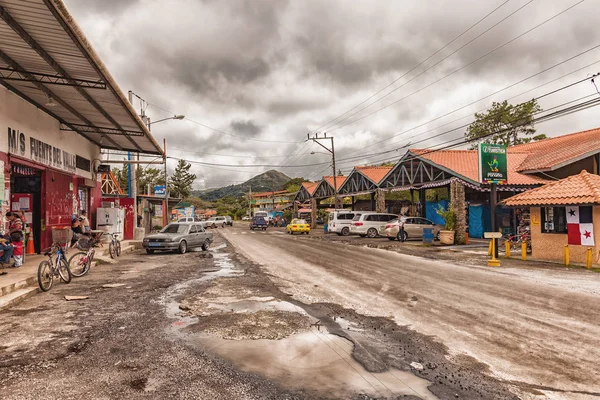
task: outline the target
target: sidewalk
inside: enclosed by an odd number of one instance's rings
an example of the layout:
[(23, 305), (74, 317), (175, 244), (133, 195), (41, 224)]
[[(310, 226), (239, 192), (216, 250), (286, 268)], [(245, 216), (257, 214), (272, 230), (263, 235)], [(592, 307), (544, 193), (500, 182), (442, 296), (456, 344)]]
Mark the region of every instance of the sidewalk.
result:
[[(10, 306), (22, 300), (39, 292), (39, 288), (37, 282), (37, 273), (40, 262), (48, 258), (43, 255), (26, 255), (23, 266), (16, 268), (10, 268), (0, 269), (8, 274), (0, 276), (0, 310)], [(115, 260), (111, 260), (108, 255), (108, 246), (96, 248), (96, 252), (95, 259), (110, 263), (118, 262)], [(130, 252), (137, 248), (141, 248), (141, 241), (122, 241), (122, 253)], [(68, 258), (80, 250), (71, 249), (67, 255)]]

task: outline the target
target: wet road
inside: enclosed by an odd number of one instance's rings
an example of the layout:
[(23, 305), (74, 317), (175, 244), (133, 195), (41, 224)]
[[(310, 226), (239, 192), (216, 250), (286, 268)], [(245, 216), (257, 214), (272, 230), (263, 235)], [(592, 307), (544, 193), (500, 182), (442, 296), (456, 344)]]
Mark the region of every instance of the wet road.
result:
[(390, 316), (400, 325), (407, 325), (419, 332), (434, 336), (448, 347), (451, 354), (471, 356), (487, 365), (491, 374), (505, 380), (519, 382), (532, 393), (558, 399), (598, 398), (600, 391), (597, 364), (600, 359), (600, 275), (584, 271), (517, 269), (477, 267), (413, 257), (383, 250), (328, 242), (304, 236), (291, 237), (275, 230), (253, 233), (241, 227), (221, 231), (238, 251), (263, 267), (280, 289), (300, 301), (309, 303), (322, 302), (335, 303), (364, 315)]

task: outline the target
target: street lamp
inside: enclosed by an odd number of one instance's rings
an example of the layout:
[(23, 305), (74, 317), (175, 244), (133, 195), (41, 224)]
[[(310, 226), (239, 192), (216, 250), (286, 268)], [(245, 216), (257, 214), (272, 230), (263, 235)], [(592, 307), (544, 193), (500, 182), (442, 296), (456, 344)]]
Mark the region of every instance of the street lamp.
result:
[(150, 132), (151, 130), (151, 125), (154, 124), (168, 120), (181, 120), (185, 118), (185, 115), (175, 115), (171, 117), (165, 118), (155, 121), (148, 120), (148, 128)]

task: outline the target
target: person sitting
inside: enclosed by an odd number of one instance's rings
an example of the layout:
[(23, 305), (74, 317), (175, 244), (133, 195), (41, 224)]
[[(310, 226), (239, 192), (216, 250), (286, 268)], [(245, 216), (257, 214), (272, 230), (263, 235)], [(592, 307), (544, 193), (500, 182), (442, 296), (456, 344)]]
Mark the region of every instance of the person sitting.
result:
[(91, 230), (89, 219), (87, 217), (87, 212), (84, 210), (82, 210), (79, 219), (80, 221), (84, 232), (90, 232)]
[(0, 251), (4, 251), (0, 257), (0, 265), (4, 268), (8, 267), (10, 262), (10, 259), (13, 253), (14, 249), (13, 245), (5, 238), (0, 238)]
[(73, 247), (77, 242), (81, 236), (85, 234), (82, 227), (81, 222), (78, 218), (73, 218), (72, 221), (71, 229), (73, 233), (73, 236), (71, 240), (71, 247)]

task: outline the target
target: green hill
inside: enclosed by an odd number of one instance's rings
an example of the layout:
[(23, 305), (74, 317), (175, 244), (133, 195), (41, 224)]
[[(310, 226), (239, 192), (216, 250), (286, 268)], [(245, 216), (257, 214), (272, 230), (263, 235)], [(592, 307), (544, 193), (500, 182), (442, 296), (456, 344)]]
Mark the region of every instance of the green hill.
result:
[(250, 189), (254, 192), (275, 191), (283, 189), (283, 185), (292, 179), (281, 172), (274, 170), (270, 170), (257, 176), (256, 176), (241, 184), (199, 191), (192, 191), (192, 196), (196, 196), (204, 200), (213, 201), (225, 197), (238, 197), (247, 194)]

